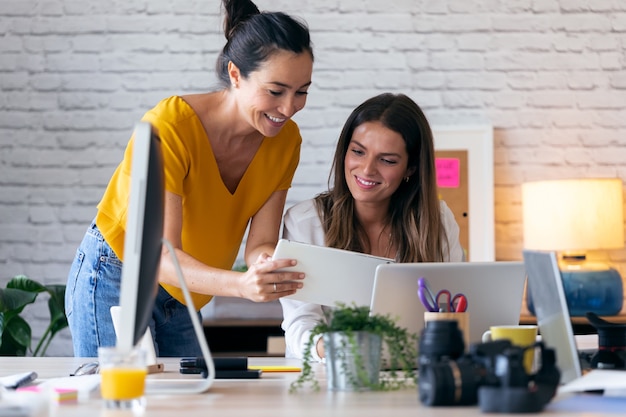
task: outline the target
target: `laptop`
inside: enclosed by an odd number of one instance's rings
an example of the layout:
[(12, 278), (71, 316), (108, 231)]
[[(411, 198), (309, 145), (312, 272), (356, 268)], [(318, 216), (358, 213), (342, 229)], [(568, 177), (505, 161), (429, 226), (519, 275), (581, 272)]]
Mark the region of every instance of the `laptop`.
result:
[(439, 262), (437, 263), (419, 263), (385, 264), (377, 268), (370, 308), (372, 313), (388, 314), (393, 318), (397, 318), (397, 324), (413, 333), (420, 334), (424, 326), (424, 313), (426, 309), (418, 297), (418, 278), (424, 277), (434, 293), (447, 288), (452, 294), (463, 293), (468, 299), (467, 311), (469, 315), (469, 343), (481, 343), (482, 334), (493, 325), (514, 325), (519, 324), (526, 275), (523, 262)]
[[(614, 369), (590, 369), (589, 363), (581, 358), (597, 350), (597, 343), (581, 349), (577, 343), (577, 339), (584, 343), (586, 336), (574, 336), (561, 276), (555, 251), (538, 251), (524, 250), (523, 255), (528, 274), (528, 289), (531, 293), (541, 337), (545, 344), (555, 350), (558, 366), (561, 372), (561, 382), (560, 393), (597, 392), (602, 391), (605, 396), (626, 397), (626, 371)], [(589, 335), (597, 341), (597, 334)]]
[(573, 330), (557, 259), (555, 251), (540, 251), (524, 250), (523, 255), (528, 275), (528, 290), (532, 298), (540, 333), (545, 345), (555, 350), (557, 361), (557, 365), (561, 371), (561, 384), (566, 384), (581, 377), (583, 369)]
[(289, 258), (298, 260), (296, 266), (282, 269), (303, 272), (305, 276), (303, 287), (294, 294), (283, 298), (291, 299), (329, 306), (336, 306), (338, 302), (350, 305), (369, 306), (372, 298), (372, 292), (376, 269), (379, 265), (393, 263), (393, 259), (383, 258), (357, 252), (280, 239), (273, 254), (273, 259)]

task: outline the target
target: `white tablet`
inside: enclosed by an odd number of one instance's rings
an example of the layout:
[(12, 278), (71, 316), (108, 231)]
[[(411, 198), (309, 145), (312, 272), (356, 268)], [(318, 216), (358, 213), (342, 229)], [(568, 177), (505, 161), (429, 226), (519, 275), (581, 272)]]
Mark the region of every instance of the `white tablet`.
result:
[(353, 304), (361, 306), (370, 306), (376, 269), (379, 264), (394, 263), (392, 259), (378, 257), (356, 252), (308, 244), (281, 239), (274, 252), (273, 259), (281, 259), (288, 258), (298, 260), (298, 265), (284, 269), (306, 273), (302, 288), (287, 298), (323, 305), (334, 306), (338, 303)]

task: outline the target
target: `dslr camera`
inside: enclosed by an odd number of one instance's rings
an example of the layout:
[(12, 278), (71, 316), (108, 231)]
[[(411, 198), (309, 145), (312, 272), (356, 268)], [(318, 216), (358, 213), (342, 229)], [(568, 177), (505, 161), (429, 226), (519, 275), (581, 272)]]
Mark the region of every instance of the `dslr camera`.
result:
[(587, 312), (586, 316), (592, 326), (596, 328), (598, 335), (598, 341), (599, 349), (590, 357), (589, 362), (591, 368), (596, 369), (615, 369), (622, 370), (626, 369), (626, 325), (618, 323), (613, 323), (606, 321), (593, 312)]
[[(456, 321), (429, 321), (420, 338), (418, 362), (418, 392), (421, 403), (430, 406), (479, 405), (482, 412), (511, 413), (526, 413), (539, 412), (555, 395), (560, 379), (560, 372), (556, 365), (555, 350), (546, 347), (541, 341), (526, 347), (516, 347), (508, 339), (470, 345), (469, 353), (464, 353), (464, 341)], [(524, 352), (528, 349), (540, 349), (541, 368), (533, 374), (527, 374), (523, 362)]]

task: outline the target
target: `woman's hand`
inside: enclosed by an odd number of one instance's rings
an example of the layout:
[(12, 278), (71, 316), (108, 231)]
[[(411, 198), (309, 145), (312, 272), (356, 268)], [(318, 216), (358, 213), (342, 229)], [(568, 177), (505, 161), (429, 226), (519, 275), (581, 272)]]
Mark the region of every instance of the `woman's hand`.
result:
[(294, 271), (276, 271), (280, 269), (293, 266), (297, 263), (295, 259), (279, 259), (273, 260), (268, 254), (264, 253), (257, 258), (254, 264), (250, 265), (247, 271), (242, 274), (240, 282), (240, 289), (241, 297), (249, 299), (256, 302), (263, 302), (272, 301), (285, 296), (293, 294), (303, 286), (304, 273)]

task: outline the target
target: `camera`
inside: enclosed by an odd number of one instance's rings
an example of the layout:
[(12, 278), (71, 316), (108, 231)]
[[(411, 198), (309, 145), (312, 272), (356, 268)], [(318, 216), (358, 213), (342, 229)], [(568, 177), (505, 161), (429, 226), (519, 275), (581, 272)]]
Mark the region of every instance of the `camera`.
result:
[(626, 369), (626, 325), (622, 324), (608, 322), (592, 312), (587, 312), (586, 316), (592, 326), (597, 330), (598, 336), (598, 350), (591, 356), (590, 363), (590, 368), (605, 369), (616, 369), (621, 370)]
[[(468, 352), (464, 353), (462, 334), (455, 321), (432, 321), (427, 323), (420, 338), (418, 362), (418, 388), (420, 401), (427, 406), (480, 405), (482, 412), (518, 413), (539, 412), (554, 397), (560, 380), (560, 372), (556, 366), (555, 350), (545, 347), (541, 341), (526, 347), (513, 346), (509, 340), (499, 340), (471, 345)], [(541, 368), (535, 373), (529, 375), (524, 368), (523, 357), (526, 349), (540, 349)]]

